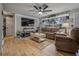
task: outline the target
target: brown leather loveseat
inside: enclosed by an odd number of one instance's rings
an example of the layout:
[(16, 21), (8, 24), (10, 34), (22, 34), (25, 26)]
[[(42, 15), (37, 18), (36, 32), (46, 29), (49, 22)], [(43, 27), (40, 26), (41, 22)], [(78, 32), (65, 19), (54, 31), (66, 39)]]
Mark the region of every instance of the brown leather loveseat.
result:
[(46, 34), (46, 38), (50, 39), (54, 39), (55, 37), (55, 32), (56, 32), (60, 29), (56, 28), (43, 28), (41, 29), (42, 33), (45, 33)]
[(56, 38), (55, 46), (56, 44), (56, 49), (59, 50), (65, 51), (68, 52), (76, 53), (78, 51), (79, 47), (79, 28), (73, 28), (71, 31), (71, 37), (63, 36), (56, 36), (55, 40)]

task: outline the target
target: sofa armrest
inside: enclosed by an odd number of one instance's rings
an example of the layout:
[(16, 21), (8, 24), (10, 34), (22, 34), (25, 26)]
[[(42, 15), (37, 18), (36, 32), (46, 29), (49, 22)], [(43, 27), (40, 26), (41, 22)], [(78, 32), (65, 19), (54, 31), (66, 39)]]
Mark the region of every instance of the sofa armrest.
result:
[(76, 41), (71, 38), (66, 36), (56, 36), (55, 39), (57, 41), (61, 41), (70, 42), (74, 42)]

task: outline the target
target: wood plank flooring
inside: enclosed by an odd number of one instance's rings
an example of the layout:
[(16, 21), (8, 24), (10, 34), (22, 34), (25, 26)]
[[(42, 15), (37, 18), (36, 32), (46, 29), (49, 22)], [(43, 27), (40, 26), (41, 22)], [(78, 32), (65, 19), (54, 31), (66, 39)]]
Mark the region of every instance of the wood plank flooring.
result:
[[(53, 39), (52, 41), (54, 42), (46, 46), (42, 49), (38, 48), (38, 46), (42, 47), (42, 45), (40, 46), (41, 43), (38, 43), (30, 39), (30, 37), (26, 38), (20, 38), (22, 39), (15, 38), (11, 36), (9, 37), (4, 38), (4, 42), (2, 55), (5, 56), (65, 56), (74, 55), (69, 53), (64, 52), (62, 53), (58, 51), (57, 52), (54, 44), (55, 43)], [(49, 40), (50, 40), (50, 39), (49, 38)]]

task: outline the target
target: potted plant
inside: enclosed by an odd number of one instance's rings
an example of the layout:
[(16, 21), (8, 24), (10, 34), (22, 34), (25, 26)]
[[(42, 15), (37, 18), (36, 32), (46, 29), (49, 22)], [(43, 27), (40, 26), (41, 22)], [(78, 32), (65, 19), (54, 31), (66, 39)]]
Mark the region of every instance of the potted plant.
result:
[(18, 36), (16, 37), (20, 37), (21, 33), (20, 31), (17, 31), (16, 35)]

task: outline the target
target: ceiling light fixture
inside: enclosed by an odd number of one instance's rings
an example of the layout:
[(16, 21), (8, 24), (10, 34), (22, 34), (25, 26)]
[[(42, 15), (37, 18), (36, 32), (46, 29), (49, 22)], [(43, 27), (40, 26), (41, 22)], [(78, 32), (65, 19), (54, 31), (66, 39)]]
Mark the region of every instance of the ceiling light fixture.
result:
[(40, 15), (44, 14), (42, 12), (38, 12), (39, 16)]

